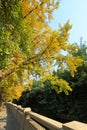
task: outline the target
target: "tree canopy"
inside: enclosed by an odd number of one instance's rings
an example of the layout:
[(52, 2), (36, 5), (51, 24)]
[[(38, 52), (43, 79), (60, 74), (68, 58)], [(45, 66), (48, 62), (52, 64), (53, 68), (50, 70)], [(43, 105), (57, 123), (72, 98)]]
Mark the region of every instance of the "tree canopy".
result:
[[(67, 68), (71, 73), (73, 75), (79, 65), (81, 65), (82, 61), (78, 56), (73, 56), (73, 53), (77, 52), (78, 48), (75, 46), (71, 44), (69, 44), (69, 31), (71, 28), (71, 26), (69, 22), (65, 22), (64, 26), (59, 25), (59, 29), (57, 30), (52, 30), (49, 25), (49, 21), (53, 19), (53, 14), (52, 16), (53, 11), (59, 7), (59, 2), (54, 0), (4, 0), (0, 0), (0, 87), (8, 89), (6, 88), (17, 86), (22, 86), (26, 83), (29, 84), (31, 75), (37, 75), (37, 74), (41, 76), (46, 75), (50, 72), (51, 72), (53, 66), (57, 65), (62, 68)], [(67, 52), (65, 56), (62, 52), (62, 51)]]

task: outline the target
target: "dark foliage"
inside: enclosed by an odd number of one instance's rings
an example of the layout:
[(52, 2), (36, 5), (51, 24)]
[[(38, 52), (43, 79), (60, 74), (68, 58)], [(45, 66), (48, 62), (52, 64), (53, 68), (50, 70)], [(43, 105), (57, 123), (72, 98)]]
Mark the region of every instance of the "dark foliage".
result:
[(32, 111), (33, 111), (46, 116), (62, 122), (66, 122), (70, 121), (75, 120), (87, 123), (87, 68), (86, 64), (81, 67), (80, 66), (75, 74), (75, 77), (70, 77), (70, 75), (68, 71), (66, 71), (63, 73), (59, 74), (59, 72), (55, 73), (57, 74), (61, 77), (60, 78), (66, 79), (70, 84), (72, 87), (73, 91), (67, 96), (63, 93), (58, 94), (53, 90), (51, 89), (50, 85), (51, 85), (49, 81), (45, 81), (44, 86), (44, 88), (40, 88), (36, 86), (35, 85), (36, 89), (35, 88), (31, 91), (27, 91), (23, 92), (23, 93), (18, 102), (15, 103), (20, 104), (24, 107), (31, 107)]

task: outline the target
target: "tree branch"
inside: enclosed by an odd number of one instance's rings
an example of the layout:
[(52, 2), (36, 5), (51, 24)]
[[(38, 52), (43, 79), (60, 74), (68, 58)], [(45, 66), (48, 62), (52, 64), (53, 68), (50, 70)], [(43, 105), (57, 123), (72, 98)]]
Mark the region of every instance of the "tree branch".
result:
[(15, 68), (11, 69), (9, 69), (9, 70), (1, 74), (0, 75), (0, 79), (4, 78), (8, 76), (14, 72), (15, 70)]
[[(29, 15), (35, 10), (39, 7), (37, 5), (36, 7), (29, 11), (23, 18), (24, 19)], [(41, 6), (45, 3), (43, 2), (39, 5)]]
[(37, 61), (39, 62), (41, 57), (42, 57), (43, 53), (44, 55), (46, 51), (50, 46), (52, 42), (52, 38), (51, 41), (48, 45), (42, 52), (30, 57), (25, 61), (22, 62), (20, 66), (19, 64), (19, 67), (15, 68), (17, 67), (7, 70), (5, 71), (7, 72), (2, 72), (0, 75), (0, 79), (5, 78), (10, 75), (14, 72), (16, 71), (14, 70), (16, 70), (23, 67), (24, 66), (34, 62)]

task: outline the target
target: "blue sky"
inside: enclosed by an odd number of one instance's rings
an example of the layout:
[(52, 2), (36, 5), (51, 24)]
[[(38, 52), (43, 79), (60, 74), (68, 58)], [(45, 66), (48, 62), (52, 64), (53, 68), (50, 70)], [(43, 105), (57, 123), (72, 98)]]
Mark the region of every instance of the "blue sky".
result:
[(79, 43), (81, 35), (83, 37), (83, 41), (87, 41), (87, 0), (61, 0), (60, 6), (58, 10), (57, 10), (53, 13), (54, 17), (54, 19), (50, 24), (50, 25), (53, 29), (57, 29), (58, 28), (58, 24), (61, 23), (63, 26), (64, 22), (65, 24), (67, 20), (70, 20), (71, 25), (72, 23), (72, 28), (70, 32), (70, 35), (69, 40), (71, 43), (75, 42)]

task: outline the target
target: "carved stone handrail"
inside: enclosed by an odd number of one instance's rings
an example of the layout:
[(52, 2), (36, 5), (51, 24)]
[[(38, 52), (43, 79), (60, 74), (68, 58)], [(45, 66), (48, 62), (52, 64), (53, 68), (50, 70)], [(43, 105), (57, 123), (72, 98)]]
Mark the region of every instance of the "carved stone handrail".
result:
[(10, 102), (6, 104), (7, 110), (7, 125), (6, 130), (87, 130), (87, 124), (75, 121), (70, 122), (68, 123), (62, 124), (62, 123), (46, 117), (31, 111), (31, 108), (22, 108), (22, 107), (17, 105)]

